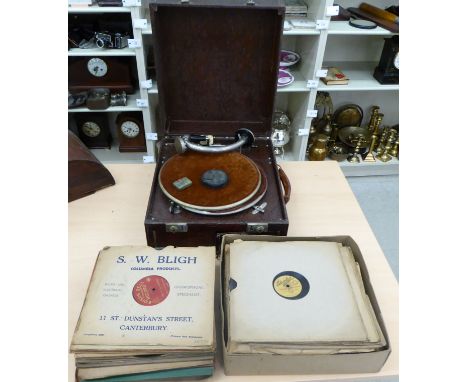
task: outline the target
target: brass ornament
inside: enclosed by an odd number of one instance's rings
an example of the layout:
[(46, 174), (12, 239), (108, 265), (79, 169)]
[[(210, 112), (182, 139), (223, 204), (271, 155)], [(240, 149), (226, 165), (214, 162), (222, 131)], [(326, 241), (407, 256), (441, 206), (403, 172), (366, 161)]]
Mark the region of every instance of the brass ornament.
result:
[(378, 106), (372, 106), (371, 110), (371, 114), (368, 126), (369, 131), (373, 131), (375, 127), (377, 116), (379, 115), (380, 107)]
[(366, 162), (375, 162), (376, 160), (374, 155), (373, 152), (377, 144), (379, 128), (382, 121), (384, 115), (381, 113), (377, 113), (373, 118), (372, 125), (373, 129), (372, 131), (371, 142), (368, 153), (367, 154), (364, 158), (365, 163)]
[(358, 105), (354, 104), (347, 104), (337, 109), (333, 115), (332, 121), (342, 127), (353, 126), (360, 126), (362, 122), (363, 114), (362, 108)]
[(391, 160), (393, 156), (389, 154), (396, 140), (397, 130), (393, 129), (389, 129), (388, 135), (385, 144), (382, 149), (380, 153), (376, 156), (377, 159), (383, 162), (387, 162)]
[(360, 159), (358, 155), (361, 148), (369, 147), (371, 140), (371, 133), (368, 129), (364, 127), (354, 126), (349, 126), (340, 129), (338, 135), (341, 141), (349, 146), (354, 148), (354, 152), (349, 156), (347, 160), (352, 163), (359, 163)]
[(317, 135), (313, 137), (312, 143), (309, 148), (309, 152), (308, 157), (310, 161), (322, 161), (326, 158), (328, 151), (327, 145), (329, 137), (327, 135), (321, 134), (317, 134)]

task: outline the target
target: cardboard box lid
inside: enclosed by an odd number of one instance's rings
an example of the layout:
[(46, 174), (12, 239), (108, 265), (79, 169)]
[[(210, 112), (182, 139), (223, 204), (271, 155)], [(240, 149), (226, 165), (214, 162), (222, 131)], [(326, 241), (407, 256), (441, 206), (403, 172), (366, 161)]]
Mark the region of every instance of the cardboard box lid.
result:
[(150, 4), (152, 28), (152, 42), (154, 47), (156, 74), (162, 123), (160, 135), (209, 134), (220, 136), (233, 136), (235, 131), (242, 127), (250, 128), (256, 136), (270, 136), (276, 91), (280, 44), (285, 9), (282, 0), (255, 0), (255, 5), (247, 5), (247, 0), (192, 0), (188, 3), (183, 3), (179, 0), (156, 0)]

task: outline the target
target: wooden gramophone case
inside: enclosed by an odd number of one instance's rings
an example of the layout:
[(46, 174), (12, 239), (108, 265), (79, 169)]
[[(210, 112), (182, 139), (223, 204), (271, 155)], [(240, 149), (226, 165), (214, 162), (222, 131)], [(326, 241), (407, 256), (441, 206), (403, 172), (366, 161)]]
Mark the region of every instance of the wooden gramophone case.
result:
[[(160, 120), (158, 135), (164, 137), (158, 144), (158, 158), (145, 221), (145, 227), (148, 245), (155, 247), (173, 246), (214, 246), (220, 233), (250, 233), (276, 235), (286, 235), (289, 225), (285, 206), (290, 190), (286, 177), (278, 170), (270, 138), (272, 117), (276, 92), (280, 45), (285, 9), (281, 0), (255, 0), (255, 4), (247, 4), (248, 0), (201, 0), (186, 2), (171, 0), (158, 0), (150, 4), (156, 72), (159, 94)], [(266, 176), (268, 187), (265, 195), (259, 203), (267, 203), (264, 213), (252, 214), (252, 208), (231, 215), (221, 216), (204, 216), (182, 209), (179, 214), (171, 212), (171, 203), (162, 190), (158, 180), (161, 166), (175, 154), (174, 137), (193, 134), (214, 135), (216, 143), (229, 144), (234, 142), (235, 132), (241, 128), (247, 128), (255, 134), (255, 141), (252, 147), (240, 151), (253, 161)], [(209, 169), (210, 154), (206, 154), (206, 162)]]

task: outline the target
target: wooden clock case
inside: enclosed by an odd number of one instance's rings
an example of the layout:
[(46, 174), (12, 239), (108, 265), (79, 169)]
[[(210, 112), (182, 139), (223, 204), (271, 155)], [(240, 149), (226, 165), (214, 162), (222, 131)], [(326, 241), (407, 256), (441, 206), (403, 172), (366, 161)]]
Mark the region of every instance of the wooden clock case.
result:
[[(116, 127), (118, 132), (119, 140), (119, 152), (147, 152), (146, 139), (143, 120), (141, 112), (136, 111), (134, 112), (128, 112), (122, 113), (117, 116), (116, 123)], [(139, 133), (136, 137), (132, 138), (125, 136), (121, 130), (121, 123), (128, 120), (135, 122), (139, 127)]]
[[(178, 246), (214, 246), (220, 233), (243, 232), (252, 233), (251, 227), (261, 224), (264, 228), (263, 234), (276, 235), (287, 235), (288, 221), (283, 190), (270, 136), (276, 94), (280, 47), (285, 10), (283, 2), (272, 0), (256, 0), (254, 5), (247, 5), (246, 1), (194, 0), (184, 4), (177, 0), (159, 0), (150, 4), (156, 72), (159, 96), (161, 121), (158, 135), (164, 137), (158, 144), (157, 164), (145, 219), (145, 228), (148, 245), (153, 247)], [(235, 132), (240, 128), (248, 128), (255, 134), (256, 140), (251, 148), (242, 150), (242, 154), (253, 160), (266, 175), (268, 187), (262, 202), (268, 203), (264, 213), (252, 214), (251, 208), (232, 215), (220, 216), (204, 216), (182, 209), (178, 215), (170, 212), (171, 203), (164, 194), (158, 182), (159, 170), (166, 160), (175, 154), (174, 137), (189, 134), (212, 134), (219, 143), (226, 144), (233, 143)], [(175, 224), (184, 228), (179, 231), (170, 230)]]
[[(111, 146), (112, 138), (109, 127), (107, 113), (100, 113), (87, 112), (83, 113), (74, 113), (74, 117), (77, 127), (78, 135), (81, 140), (88, 148), (95, 149), (110, 149)], [(94, 122), (100, 126), (101, 130), (99, 135), (95, 137), (90, 137), (83, 133), (81, 126), (87, 122)]]
[[(132, 60), (135, 61), (134, 57), (118, 57), (100, 56), (98, 51), (95, 56), (83, 57), (68, 57), (68, 88), (70, 92), (86, 91), (93, 88), (109, 88), (111, 92), (124, 91), (130, 94), (134, 93), (135, 89), (132, 73)], [(95, 57), (103, 60), (107, 65), (108, 71), (103, 77), (97, 77), (91, 74), (87, 67), (88, 61)]]
[(84, 197), (93, 193), (98, 190), (115, 184), (115, 181), (111, 174), (80, 140), (76, 135), (69, 130), (68, 133), (68, 202)]

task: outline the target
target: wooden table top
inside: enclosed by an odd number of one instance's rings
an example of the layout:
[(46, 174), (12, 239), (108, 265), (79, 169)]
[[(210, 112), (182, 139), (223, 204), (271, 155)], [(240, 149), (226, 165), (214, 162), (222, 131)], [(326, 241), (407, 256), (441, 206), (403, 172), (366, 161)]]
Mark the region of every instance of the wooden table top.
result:
[[(399, 297), (398, 284), (392, 271), (361, 209), (337, 163), (333, 161), (319, 162), (285, 162), (281, 164), (290, 179), (292, 187), (291, 199), (287, 206), (289, 218), (289, 236), (320, 236), (349, 235), (357, 242), (364, 257), (391, 342), (392, 352), (382, 370), (375, 374), (361, 374), (290, 376), (225, 376), (218, 362), (214, 376), (205, 381), (220, 381), (239, 382), (256, 381), (261, 382), (335, 380), (355, 380), (361, 378), (378, 378), (398, 375), (399, 345)], [(105, 246), (132, 245), (146, 245), (144, 221), (155, 166), (147, 164), (110, 164), (106, 166), (115, 178), (116, 185), (69, 204), (69, 342), (76, 325), (97, 254)], [(74, 380), (74, 357), (69, 355), (69, 382)]]

